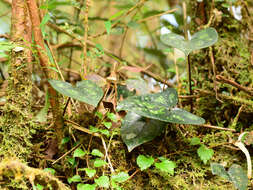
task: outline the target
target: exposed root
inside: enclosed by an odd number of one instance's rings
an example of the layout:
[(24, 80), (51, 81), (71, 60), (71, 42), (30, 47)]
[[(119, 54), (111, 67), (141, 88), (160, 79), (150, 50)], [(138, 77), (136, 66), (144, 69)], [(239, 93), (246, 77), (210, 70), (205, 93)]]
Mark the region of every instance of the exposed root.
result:
[(34, 186), (38, 184), (42, 185), (46, 188), (50, 188), (50, 187), (55, 190), (70, 190), (70, 188), (65, 185), (59, 180), (48, 172), (46, 172), (42, 170), (33, 168), (26, 165), (18, 160), (14, 159), (5, 159), (7, 160), (3, 160), (0, 164), (0, 185), (1, 189), (7, 187), (9, 182), (5, 180), (9, 180), (9, 179), (14, 177), (15, 181), (28, 180), (31, 184), (31, 186)]

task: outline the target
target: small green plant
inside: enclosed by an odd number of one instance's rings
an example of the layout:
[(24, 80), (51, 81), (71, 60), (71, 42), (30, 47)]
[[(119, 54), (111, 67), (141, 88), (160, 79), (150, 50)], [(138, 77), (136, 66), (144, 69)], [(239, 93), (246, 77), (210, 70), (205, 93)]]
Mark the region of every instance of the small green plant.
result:
[[(182, 109), (176, 107), (178, 100), (178, 96), (176, 90), (171, 88), (169, 88), (164, 91), (160, 93), (152, 94), (147, 94), (139, 96), (132, 96), (124, 100), (118, 104), (117, 109), (118, 111), (123, 110), (129, 111), (123, 121), (121, 129), (121, 135), (123, 140), (127, 146), (129, 151), (142, 144), (151, 140), (161, 133), (163, 129), (167, 126), (167, 123), (190, 124), (194, 124), (196, 125), (203, 124), (205, 120)], [(150, 118), (151, 120), (147, 123), (145, 122), (145, 118)]]
[(194, 146), (196, 145), (200, 145), (200, 146), (197, 151), (198, 155), (200, 158), (204, 163), (204, 164), (208, 163), (206, 162), (211, 159), (214, 153), (215, 152), (211, 149), (210, 149), (203, 144), (201, 142), (199, 138), (195, 137), (191, 139), (190, 145)]
[[(102, 174), (100, 177), (98, 174), (101, 168), (109, 164), (104, 160), (105, 156), (104, 155), (100, 150), (96, 149), (94, 149), (90, 152), (85, 151), (81, 148), (77, 148), (73, 153), (72, 157), (68, 159), (69, 163), (71, 164), (73, 168), (78, 166), (77, 165), (78, 161), (77, 159), (81, 159), (82, 160), (85, 156), (89, 155), (95, 157), (94, 159), (90, 160), (93, 164), (93, 167), (87, 168), (77, 168), (78, 174), (72, 176), (67, 179), (69, 184), (75, 183), (78, 185), (76, 186), (78, 190), (83, 190), (96, 189), (96, 187), (104, 188), (108, 189), (110, 187), (121, 190), (120, 189), (120, 183), (122, 183), (129, 179), (129, 175), (125, 172), (114, 173), (105, 175), (106, 174)], [(95, 183), (91, 184), (84, 183), (84, 178), (88, 179), (87, 178), (94, 181), (94, 182)], [(80, 172), (81, 172), (84, 171), (87, 176), (87, 177), (84, 177)]]
[(155, 160), (153, 157), (149, 156), (139, 155), (137, 158), (137, 165), (140, 167), (141, 171), (145, 170), (149, 168), (154, 164), (155, 168), (163, 172), (170, 173), (168, 174), (174, 175), (174, 170), (176, 167), (176, 163), (167, 159), (163, 157), (159, 157), (158, 160)]
[(198, 50), (204, 48), (209, 47), (216, 43), (218, 39), (218, 35), (215, 29), (213, 28), (207, 28), (202, 30), (201, 30), (194, 34), (191, 38), (192, 39), (186, 40), (183, 36), (173, 33), (165, 34), (160, 36), (161, 41), (165, 44), (172, 47), (176, 48), (180, 50), (184, 53), (187, 58), (188, 70), (188, 77), (189, 89), (191, 95), (192, 93), (191, 80), (191, 73), (190, 62), (188, 61), (188, 57), (191, 52), (195, 50)]

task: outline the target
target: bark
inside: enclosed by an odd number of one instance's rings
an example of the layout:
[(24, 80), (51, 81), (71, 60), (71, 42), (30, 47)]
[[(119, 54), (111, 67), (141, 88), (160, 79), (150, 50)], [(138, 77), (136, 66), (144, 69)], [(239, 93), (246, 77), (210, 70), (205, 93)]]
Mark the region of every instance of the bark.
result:
[[(34, 39), (36, 46), (40, 62), (40, 64), (47, 79), (51, 79), (56, 78), (55, 74), (49, 68), (49, 59), (47, 55), (46, 54), (46, 50), (42, 34), (40, 27), (40, 20), (39, 11), (35, 0), (26, 0), (27, 4), (31, 18), (32, 26), (33, 29)], [(48, 87), (48, 91), (50, 95), (50, 102), (52, 109), (56, 133), (56, 137), (58, 137), (58, 141), (61, 140), (62, 136), (62, 132), (63, 122), (62, 113), (59, 108), (60, 104), (59, 105), (59, 100), (57, 92), (53, 89), (49, 83), (47, 83)]]

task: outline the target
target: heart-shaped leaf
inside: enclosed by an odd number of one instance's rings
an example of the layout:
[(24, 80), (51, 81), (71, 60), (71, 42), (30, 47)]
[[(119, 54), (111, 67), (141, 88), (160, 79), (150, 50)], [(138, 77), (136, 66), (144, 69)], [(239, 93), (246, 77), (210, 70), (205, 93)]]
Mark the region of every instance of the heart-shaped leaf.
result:
[(162, 132), (167, 123), (156, 120), (152, 120), (154, 119), (147, 120), (147, 118), (145, 118), (132, 112), (128, 112), (126, 116), (123, 121), (121, 128), (121, 136), (124, 142), (127, 146), (129, 152), (133, 150), (136, 147), (144, 143), (152, 140)]
[(137, 158), (137, 165), (140, 167), (141, 171), (142, 171), (150, 167), (154, 162), (154, 158), (149, 156), (147, 157), (143, 155), (139, 155)]
[(196, 33), (192, 36), (191, 40), (185, 40), (183, 36), (174, 33), (170, 33), (163, 35), (161, 35), (161, 41), (165, 44), (171, 46), (180, 50), (184, 52), (187, 57), (191, 51), (200, 49), (208, 47), (212, 45), (217, 42), (218, 38), (218, 35), (215, 29), (213, 28), (206, 28)]
[(240, 165), (234, 164), (229, 168), (228, 173), (225, 169), (221, 164), (215, 163), (213, 163), (211, 164), (212, 172), (214, 175), (219, 175), (219, 176), (224, 178), (228, 180), (233, 183), (236, 188), (237, 189), (242, 190), (246, 190), (247, 188), (248, 182), (248, 178), (246, 172), (244, 172), (244, 171)]
[(247, 175), (244, 171), (240, 165), (234, 164), (229, 168), (228, 173), (229, 175), (231, 180), (237, 189), (242, 190), (246, 190), (247, 188), (248, 183), (248, 179)]
[(91, 105), (96, 107), (99, 102), (103, 96), (103, 90), (99, 87), (93, 82), (88, 80), (81, 81), (76, 84), (76, 87), (73, 86), (69, 83), (62, 81), (56, 80), (52, 80), (52, 78), (49, 82), (55, 90), (64, 95), (80, 101)]
[(176, 91), (173, 89), (169, 88), (163, 92), (154, 94), (150, 94), (139, 96), (134, 96), (130, 97), (123, 101), (117, 106), (117, 110), (124, 110), (133, 112), (141, 116), (161, 121), (181, 124), (202, 124), (206, 121), (205, 120), (186, 111), (178, 108), (171, 109), (173, 108), (170, 108), (176, 105), (178, 100)]

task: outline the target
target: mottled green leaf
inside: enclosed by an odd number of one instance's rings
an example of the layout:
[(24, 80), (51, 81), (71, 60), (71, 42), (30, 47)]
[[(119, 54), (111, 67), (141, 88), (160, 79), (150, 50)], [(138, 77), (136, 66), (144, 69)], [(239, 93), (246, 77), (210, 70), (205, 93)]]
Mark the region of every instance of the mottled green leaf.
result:
[(226, 179), (230, 181), (231, 180), (228, 174), (223, 165), (222, 165), (218, 163), (211, 163), (211, 166), (212, 174), (217, 175)]
[(124, 182), (129, 179), (129, 177), (128, 173), (124, 172), (120, 172), (120, 173), (113, 175), (112, 175), (111, 179), (116, 182), (120, 183)]
[(94, 167), (101, 167), (107, 164), (107, 162), (103, 160), (99, 159), (96, 159), (94, 162)]
[[(167, 108), (174, 107), (177, 103), (178, 99), (176, 90), (172, 88), (169, 88), (164, 91), (160, 93), (151, 94), (147, 94), (140, 96), (134, 96), (130, 97), (123, 101), (117, 106), (117, 110), (123, 110), (132, 111), (138, 114), (140, 114), (137, 112), (148, 112), (149, 109), (151, 113), (157, 114), (155, 113), (159, 114), (160, 110), (156, 108), (161, 107)], [(144, 116), (147, 114), (143, 115)]]
[(137, 158), (137, 165), (140, 167), (141, 171), (142, 171), (150, 167), (154, 162), (154, 158), (153, 158), (150, 156), (147, 157), (143, 155), (139, 155)]
[(167, 122), (182, 124), (203, 124), (205, 121), (201, 118), (190, 113), (184, 110), (177, 108), (170, 108), (176, 105), (178, 100), (177, 97), (177, 93), (174, 89), (170, 88), (160, 93), (152, 94), (148, 94), (140, 96), (134, 96), (130, 97), (119, 103), (118, 107), (117, 105), (117, 110), (124, 110), (133, 112), (144, 117), (150, 118), (162, 121)]
[(82, 157), (87, 153), (80, 148), (77, 148), (74, 152), (73, 157)]
[(164, 172), (166, 172), (172, 175), (174, 175), (174, 170), (176, 167), (176, 163), (172, 161), (170, 161), (166, 159), (163, 160), (163, 161), (159, 163), (155, 163), (155, 167), (160, 170)]
[(150, 119), (149, 120), (132, 112), (128, 112), (123, 121), (121, 128), (121, 136), (124, 142), (127, 146), (129, 152), (133, 150), (136, 147), (146, 142), (150, 141), (160, 134), (167, 124), (164, 122), (156, 120)]
[(196, 137), (195, 137), (191, 139), (190, 145), (194, 145), (192, 146), (197, 145), (201, 144), (200, 139)]
[(84, 169), (89, 178), (93, 177), (96, 173), (96, 170), (94, 169), (86, 168)]
[(205, 120), (202, 118), (190, 113), (190, 112), (184, 110), (179, 108), (173, 108), (169, 113), (166, 118), (168, 122), (182, 124), (192, 124), (199, 125), (205, 123)]
[(180, 50), (184, 52), (186, 56), (187, 54), (188, 56), (191, 51), (200, 49), (208, 47), (212, 45), (217, 42), (218, 38), (218, 35), (215, 29), (213, 28), (206, 28), (208, 29), (204, 29), (194, 34), (189, 41), (185, 40), (183, 36), (174, 33), (170, 33), (162, 35), (161, 36), (161, 41), (165, 44), (171, 46)]
[(97, 149), (93, 149), (91, 153), (91, 155), (95, 156), (102, 157), (105, 155)]
[(110, 129), (112, 125), (112, 122), (108, 122), (104, 121), (101, 123), (108, 129)]
[(97, 179), (95, 179), (95, 183), (100, 187), (109, 188), (110, 181), (109, 183), (109, 177), (107, 176), (101, 176)]
[(80, 182), (81, 180), (81, 179), (80, 175), (75, 175), (72, 177), (67, 179), (68, 183), (71, 184), (73, 182)]
[(234, 164), (229, 168), (228, 173), (229, 175), (231, 180), (237, 189), (242, 190), (246, 190), (247, 188), (248, 183), (248, 179), (247, 175), (244, 171), (240, 165)]
[(112, 121), (115, 122), (117, 122), (117, 118), (115, 114), (110, 112), (107, 112), (106, 116)]
[(95, 190), (97, 185), (98, 184), (84, 184), (80, 183), (78, 184), (77, 185), (77, 190)]
[(200, 158), (204, 163), (204, 164), (208, 163), (206, 162), (211, 159), (214, 153), (214, 151), (203, 145), (202, 145), (198, 148), (197, 152)]
[(76, 87), (74, 87), (69, 83), (62, 81), (61, 81), (50, 79), (49, 82), (55, 90), (64, 95), (78, 100), (86, 103), (96, 107), (99, 102), (103, 96), (103, 92), (101, 88), (97, 86), (94, 82), (87, 80), (81, 81), (76, 84)]

